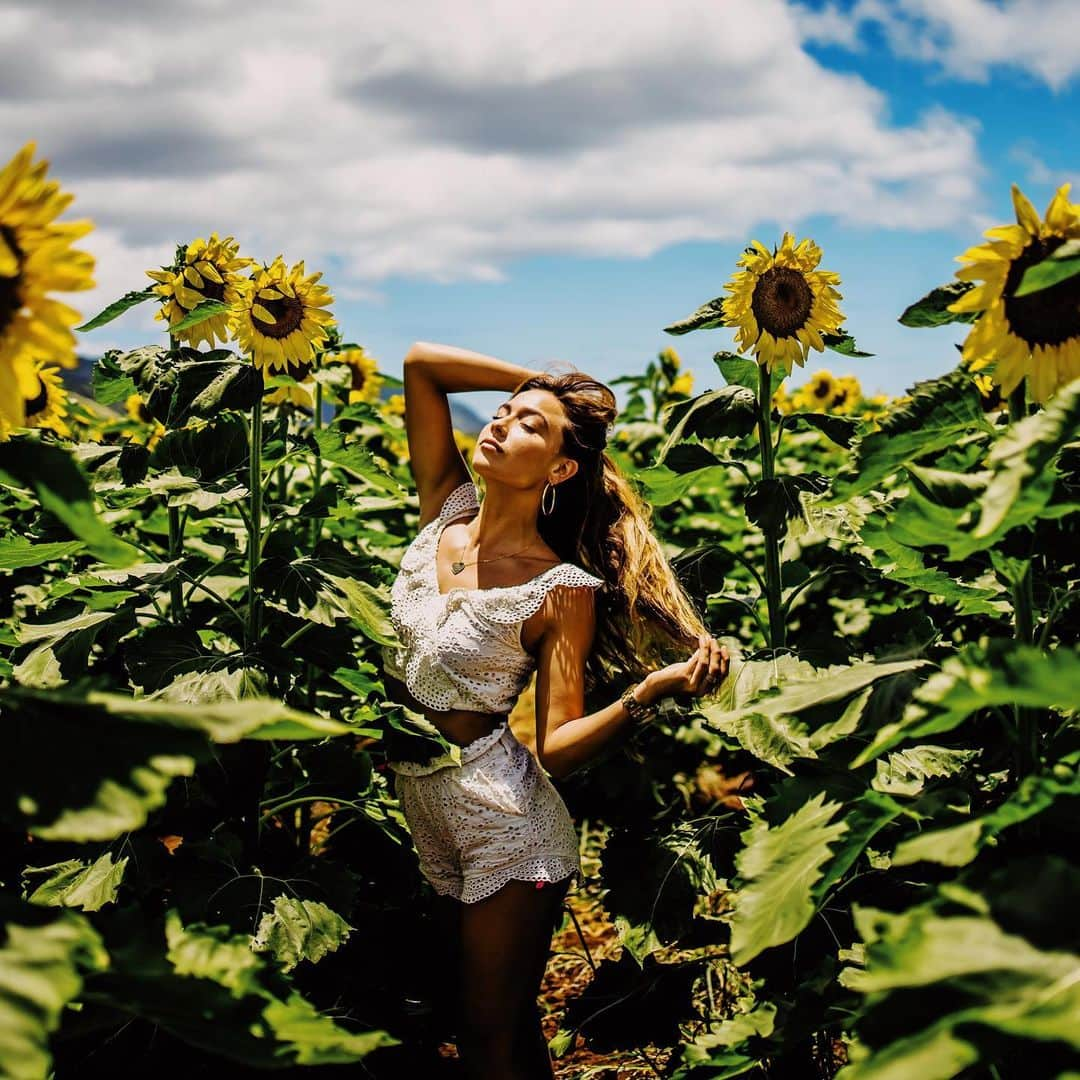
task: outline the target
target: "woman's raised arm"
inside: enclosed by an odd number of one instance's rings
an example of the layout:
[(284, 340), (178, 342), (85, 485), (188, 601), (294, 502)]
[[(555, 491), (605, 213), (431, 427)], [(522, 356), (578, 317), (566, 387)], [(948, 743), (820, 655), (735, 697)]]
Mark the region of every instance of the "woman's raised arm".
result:
[(450, 490), (471, 479), (471, 474), (455, 442), (447, 397), (448, 393), (478, 390), (511, 390), (535, 371), (484, 354), (452, 346), (415, 341), (406, 355), (404, 365), (405, 426), (409, 449), (409, 463), (420, 501), (420, 528), (434, 518)]

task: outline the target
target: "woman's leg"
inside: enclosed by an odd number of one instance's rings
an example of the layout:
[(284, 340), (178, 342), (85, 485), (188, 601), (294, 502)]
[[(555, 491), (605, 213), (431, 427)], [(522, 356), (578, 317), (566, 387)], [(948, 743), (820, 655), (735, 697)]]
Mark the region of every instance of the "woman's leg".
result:
[(460, 1030), (459, 1002), (461, 934), (461, 916), (462, 902), (450, 895), (436, 895), (433, 905), (434, 917), (438, 938), (438, 948), (436, 954), (436, 973), (433, 989), (433, 1006), (436, 1016), (436, 1032), (445, 1039), (456, 1039)]
[(511, 880), (490, 897), (461, 907), (461, 1028), (458, 1045), (468, 1076), (474, 1080), (531, 1080), (535, 1076), (551, 1077), (550, 1062), (544, 1045), (544, 1061), (549, 1072), (537, 1072), (537, 1063), (521, 1064), (518, 1059), (518, 1044), (523, 1012), (534, 1005), (542, 969), (537, 973), (539, 949), (548, 950), (556, 911), (561, 907), (562, 884), (536, 889), (535, 882)]
[(553, 1080), (554, 1070), (541, 1021), (542, 1014), (537, 1001), (551, 951), (551, 939), (562, 921), (563, 903), (572, 878), (568, 877), (562, 881), (546, 884), (540, 892), (548, 894), (552, 909), (548, 931), (537, 939), (532, 970), (527, 979), (530, 990), (516, 1025), (514, 1054), (530, 1080)]

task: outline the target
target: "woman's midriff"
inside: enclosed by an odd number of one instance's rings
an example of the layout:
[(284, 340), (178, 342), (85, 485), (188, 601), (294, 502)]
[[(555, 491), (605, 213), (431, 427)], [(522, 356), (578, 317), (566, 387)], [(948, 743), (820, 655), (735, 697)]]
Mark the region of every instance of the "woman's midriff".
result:
[(384, 674), (384, 684), (390, 697), (414, 711), (422, 713), (440, 732), (447, 740), (462, 747), (494, 730), (498, 725), (508, 718), (509, 714), (463, 710), (438, 711), (428, 708), (414, 698), (404, 683), (388, 674)]

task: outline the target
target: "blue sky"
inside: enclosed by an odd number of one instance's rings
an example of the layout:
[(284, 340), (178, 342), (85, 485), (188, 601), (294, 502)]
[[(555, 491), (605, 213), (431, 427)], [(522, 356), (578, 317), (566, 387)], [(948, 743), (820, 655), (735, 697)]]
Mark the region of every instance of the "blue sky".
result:
[[(426, 0), (413, 6), (262, 3), (256, 27), (242, 5), (190, 0), (186, 22), (128, 0), (87, 0), (78, 6), (21, 1), (0, 3), (6, 56), (20, 57), (0, 79), (0, 126), (10, 153), (31, 138), (63, 187), (77, 195), (68, 217), (91, 217), (98, 227), (80, 244), (97, 257), (97, 289), (65, 298), (87, 314), (147, 280), (142, 270), (168, 261), (175, 243), (214, 231), (241, 239), (243, 252), (270, 262), (277, 253), (324, 273), (342, 329), (396, 375), (413, 340), (453, 343), (536, 368), (559, 359), (605, 379), (642, 368), (662, 347), (675, 346), (701, 391), (720, 382), (710, 356), (733, 343), (729, 330), (667, 336), (662, 328), (722, 292), (742, 248), (752, 238), (775, 243), (785, 228), (821, 244), (824, 267), (841, 273), (847, 328), (875, 357), (859, 361), (817, 352), (788, 381), (793, 389), (819, 368), (858, 375), (866, 393), (897, 393), (952, 366), (962, 330), (910, 331), (895, 322), (904, 305), (952, 276), (957, 256), (991, 224), (1012, 220), (1009, 185), (1016, 180), (1042, 211), (1058, 183), (1078, 180), (1080, 37), (1076, 0), (887, 0), (795, 4), (784, 0), (672, 1), (634, 10), (607, 0), (532, 6)], [(83, 338), (84, 351), (139, 344), (161, 332), (145, 308)], [(482, 414), (504, 395), (477, 392), (458, 398)]]

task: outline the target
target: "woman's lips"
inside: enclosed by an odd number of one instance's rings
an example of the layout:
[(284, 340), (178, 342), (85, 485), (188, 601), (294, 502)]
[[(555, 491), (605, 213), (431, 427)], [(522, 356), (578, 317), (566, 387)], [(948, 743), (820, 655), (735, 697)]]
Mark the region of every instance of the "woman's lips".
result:
[(503, 452), (501, 448), (493, 440), (485, 438), (479, 443), (483, 447), (491, 447), (496, 452)]

